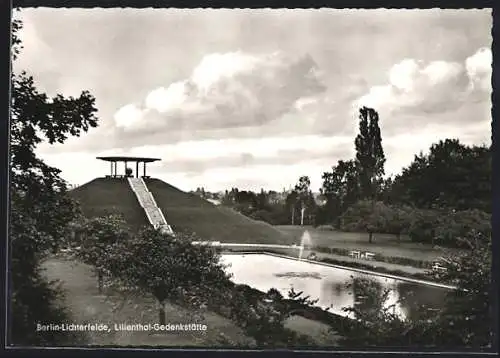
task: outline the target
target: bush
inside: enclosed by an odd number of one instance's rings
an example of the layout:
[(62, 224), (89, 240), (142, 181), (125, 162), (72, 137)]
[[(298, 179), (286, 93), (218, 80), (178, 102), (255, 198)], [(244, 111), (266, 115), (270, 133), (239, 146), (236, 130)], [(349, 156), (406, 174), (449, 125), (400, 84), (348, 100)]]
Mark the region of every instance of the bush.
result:
[(438, 224), (434, 231), (436, 241), (443, 246), (452, 247), (467, 247), (462, 244), (461, 239), (474, 235), (474, 233), (479, 233), (481, 238), (491, 237), (491, 215), (476, 209), (471, 210), (456, 211), (451, 211), (441, 216)]
[[(384, 262), (403, 265), (411, 266), (419, 268), (430, 268), (433, 263), (429, 261), (413, 259), (404, 257), (398, 257), (386, 256), (379, 254), (375, 254), (374, 259), (375, 261)], [(337, 248), (319, 247), (315, 247), (314, 250), (319, 252), (328, 253), (344, 256), (348, 256), (351, 250), (349, 249)]]
[(491, 236), (491, 215), (476, 209), (472, 210), (457, 211), (451, 210), (421, 210), (415, 211), (408, 233), (411, 240), (415, 242), (425, 243), (434, 245), (438, 244), (445, 247), (450, 247), (459, 248), (464, 247), (461, 243), (461, 239), (475, 233), (480, 233), (483, 237), (487, 237)]
[(350, 262), (339, 260), (332, 259), (328, 258), (323, 258), (319, 260), (319, 261), (331, 264), (338, 265), (355, 268), (362, 269), (384, 274), (388, 274), (398, 276), (409, 278), (425, 280), (432, 280), (439, 283), (450, 284), (452, 283), (445, 280), (442, 280), (429, 273), (414, 273), (414, 274), (402, 271), (396, 270), (391, 270), (384, 267), (375, 267), (371, 265), (363, 263), (357, 262)]

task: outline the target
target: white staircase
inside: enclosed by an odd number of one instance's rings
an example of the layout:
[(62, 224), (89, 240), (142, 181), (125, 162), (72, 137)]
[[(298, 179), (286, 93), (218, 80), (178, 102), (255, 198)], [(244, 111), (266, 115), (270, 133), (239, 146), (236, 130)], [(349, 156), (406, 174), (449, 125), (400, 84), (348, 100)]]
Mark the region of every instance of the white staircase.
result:
[(128, 181), (131, 188), (135, 194), (142, 208), (143, 208), (150, 223), (153, 227), (158, 228), (163, 232), (173, 235), (174, 233), (171, 227), (167, 222), (161, 210), (157, 205), (152, 194), (148, 189), (146, 184), (142, 178), (129, 177)]

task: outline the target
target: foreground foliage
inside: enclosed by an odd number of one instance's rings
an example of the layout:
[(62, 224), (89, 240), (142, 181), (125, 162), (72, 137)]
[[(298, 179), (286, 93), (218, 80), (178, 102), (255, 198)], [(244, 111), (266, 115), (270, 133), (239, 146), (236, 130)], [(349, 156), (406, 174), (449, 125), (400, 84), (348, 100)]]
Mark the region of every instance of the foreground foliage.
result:
[(76, 228), (77, 240), (75, 240), (78, 248), (76, 256), (79, 260), (94, 267), (97, 276), (99, 293), (103, 292), (104, 276), (107, 272), (107, 268), (111, 257), (113, 245), (119, 242), (124, 242), (129, 241), (132, 235), (122, 217), (117, 215), (109, 215), (104, 217), (95, 217), (90, 219), (81, 218)]
[(356, 279), (353, 283), (358, 301), (354, 307), (344, 309), (353, 315), (358, 324), (348, 332), (342, 343), (349, 346), (395, 347), (424, 346), (443, 348), (461, 348), (466, 347), (479, 349), (490, 347), (492, 342), (491, 325), (492, 310), (490, 297), (491, 289), (491, 245), (478, 233), (463, 240), (469, 245), (471, 250), (443, 259), (442, 265), (448, 270), (443, 273), (436, 273), (440, 278), (456, 285), (457, 289), (448, 292), (442, 309), (438, 311), (429, 311), (422, 307), (410, 318), (403, 318), (396, 313), (392, 307), (387, 305), (388, 291), (384, 291), (377, 282), (364, 279)]
[[(63, 344), (75, 339), (69, 335), (53, 332), (36, 332), (36, 323), (56, 323), (67, 319), (67, 314), (60, 306), (60, 293), (54, 283), (46, 281), (40, 269), (40, 260), (44, 258), (48, 252), (56, 252), (68, 231), (68, 226), (78, 215), (78, 207), (67, 195), (66, 183), (59, 177), (60, 171), (44, 163), (35, 153), (36, 146), (46, 140), (49, 144), (62, 143), (70, 136), (77, 136), (97, 125), (95, 101), (91, 94), (84, 91), (78, 98), (59, 95), (51, 98), (37, 90), (33, 78), (23, 72), (11, 76), (11, 144), (10, 149), (11, 161), (10, 196), (11, 200), (9, 230), (11, 261), (10, 267), (12, 292), (10, 317), (12, 330), (9, 341), (13, 345)], [(13, 59), (19, 52), (21, 43), (17, 35), (23, 24), (15, 20), (13, 28)]]
[(153, 295), (157, 299), (159, 310), (159, 324), (166, 324), (164, 305), (167, 300), (182, 300), (190, 303), (192, 307), (199, 307), (206, 304), (206, 300), (216, 291), (223, 288), (229, 278), (220, 262), (220, 256), (210, 247), (203, 245), (192, 245), (193, 236), (178, 233), (175, 237), (162, 233), (154, 228), (146, 227), (138, 234), (127, 240), (117, 240), (108, 252), (105, 264), (106, 269), (112, 276), (115, 285), (143, 294)]

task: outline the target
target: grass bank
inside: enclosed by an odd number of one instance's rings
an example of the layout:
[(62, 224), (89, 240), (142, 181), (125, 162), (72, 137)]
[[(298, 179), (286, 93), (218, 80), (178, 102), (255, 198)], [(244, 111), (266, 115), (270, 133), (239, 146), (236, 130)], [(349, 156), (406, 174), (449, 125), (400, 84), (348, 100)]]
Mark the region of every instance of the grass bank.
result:
[[(65, 293), (65, 305), (69, 308), (75, 324), (100, 323), (111, 325), (122, 323), (138, 323), (145, 324), (158, 322), (158, 313), (155, 300), (151, 297), (131, 297), (125, 302), (120, 294), (111, 292), (98, 294), (96, 280), (92, 268), (85, 264), (61, 258), (52, 258), (45, 261), (43, 265), (47, 277), (52, 280), (59, 280)], [(224, 341), (228, 339), (234, 342), (239, 346), (249, 346), (253, 345), (253, 340), (245, 335), (242, 330), (229, 320), (213, 312), (194, 312), (175, 304), (169, 303), (166, 307), (167, 322), (173, 324), (198, 323), (207, 325), (207, 331), (184, 331), (159, 333), (140, 331), (117, 331), (113, 329), (109, 332), (88, 332), (86, 339), (89, 346), (150, 346), (163, 347), (206, 347), (221, 346)]]
[[(276, 244), (286, 244), (289, 240), (289, 236), (285, 233), (266, 223), (253, 220), (228, 208), (217, 206), (193, 194), (184, 192), (158, 179), (147, 179), (146, 182), (158, 205), (162, 210), (168, 223), (178, 232), (187, 231), (196, 233), (203, 240), (214, 240), (224, 242)], [(136, 229), (148, 224), (147, 218), (143, 210), (140, 206), (126, 179), (110, 178), (98, 178), (71, 191), (71, 196), (80, 202), (84, 214), (88, 217), (100, 216), (113, 213), (122, 215), (131, 228)]]

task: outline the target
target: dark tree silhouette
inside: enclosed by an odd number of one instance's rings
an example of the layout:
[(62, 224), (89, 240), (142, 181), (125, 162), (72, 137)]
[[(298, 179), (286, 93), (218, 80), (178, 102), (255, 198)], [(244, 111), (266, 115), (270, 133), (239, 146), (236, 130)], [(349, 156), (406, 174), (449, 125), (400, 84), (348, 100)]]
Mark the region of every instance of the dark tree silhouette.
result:
[(362, 107), (359, 112), (359, 133), (355, 139), (356, 159), (356, 164), (358, 168), (359, 181), (361, 192), (361, 199), (374, 199), (378, 193), (383, 179), (384, 171), (384, 167), (386, 159), (383, 151), (381, 134), (379, 126), (379, 117), (377, 112), (373, 108)]

